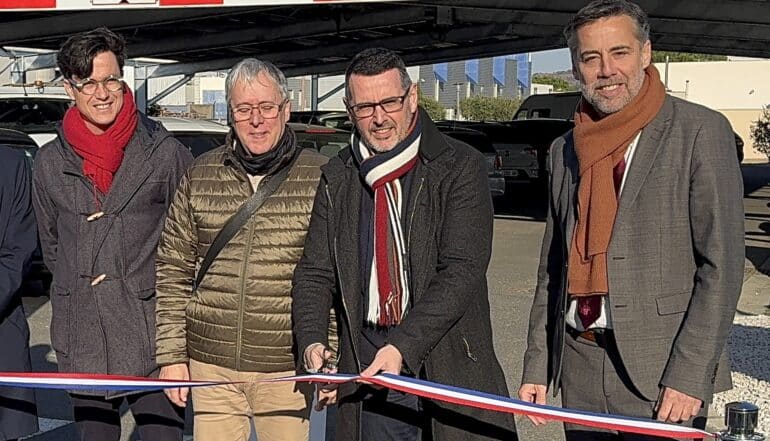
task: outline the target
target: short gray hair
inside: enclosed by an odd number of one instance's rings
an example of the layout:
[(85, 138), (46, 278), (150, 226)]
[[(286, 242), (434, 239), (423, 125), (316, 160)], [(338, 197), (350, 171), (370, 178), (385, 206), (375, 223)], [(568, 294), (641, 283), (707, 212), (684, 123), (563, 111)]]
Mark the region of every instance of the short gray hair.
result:
[(636, 4), (627, 0), (595, 0), (581, 9), (573, 16), (564, 29), (563, 33), (570, 51), (572, 58), (575, 59), (577, 52), (577, 43), (576, 34), (578, 29), (583, 26), (604, 18), (620, 16), (626, 15), (633, 20), (636, 26), (635, 33), (637, 38), (641, 45), (649, 41), (650, 26), (647, 14)]
[(279, 89), (282, 99), (285, 100), (289, 97), (287, 80), (281, 70), (272, 63), (254, 58), (246, 58), (233, 66), (227, 76), (225, 84), (225, 88), (227, 104), (229, 108), (233, 89), (236, 83), (243, 81), (250, 83), (256, 80), (259, 74), (263, 73), (275, 82)]
[(409, 76), (404, 62), (402, 58), (392, 50), (384, 48), (370, 48), (362, 51), (355, 55), (346, 71), (345, 78), (345, 94), (347, 99), (350, 99), (349, 78), (353, 75), (373, 76), (383, 73), (392, 69), (397, 69), (399, 73), (402, 88), (405, 92), (412, 84), (411, 78)]

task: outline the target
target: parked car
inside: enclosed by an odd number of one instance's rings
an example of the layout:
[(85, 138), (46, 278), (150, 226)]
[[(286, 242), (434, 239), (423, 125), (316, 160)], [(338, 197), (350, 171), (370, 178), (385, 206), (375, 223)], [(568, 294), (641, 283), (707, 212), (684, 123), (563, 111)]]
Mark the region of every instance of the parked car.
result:
[(508, 125), (497, 122), (450, 122), (442, 121), (437, 123), (438, 128), (465, 128), (479, 131), (485, 134), (491, 141), (494, 149), (500, 154), (502, 160), (501, 171), (507, 185), (515, 184), (528, 183), (538, 179), (541, 174), (538, 162), (537, 152), (535, 147), (527, 143), (525, 139), (517, 132)]
[[(524, 100), (514, 116), (513, 121), (546, 119), (559, 120), (567, 120), (572, 122), (574, 118), (574, 114), (581, 96), (581, 92), (563, 92), (559, 93), (531, 95)], [(744, 143), (742, 139), (738, 134), (734, 132), (736, 147), (736, 154), (740, 163), (744, 158)], [(567, 131), (565, 130), (551, 137), (552, 140)], [(560, 126), (556, 127), (557, 131), (561, 130)], [(544, 160), (540, 162), (544, 165)]]
[[(31, 167), (38, 148), (39, 148), (35, 141), (28, 135), (20, 131), (10, 129), (0, 128), (0, 145), (5, 145), (15, 149), (18, 149), (23, 151)], [(39, 280), (43, 285), (44, 291), (47, 291), (51, 284), (52, 280), (52, 276), (44, 264), (41, 250), (39, 245), (31, 259), (29, 271), (27, 275), (27, 280)]]
[[(72, 103), (71, 99), (65, 94), (61, 88), (49, 88), (46, 93), (37, 93), (34, 88), (27, 88), (27, 93), (21, 87), (1, 87), (0, 92), (0, 128), (17, 130), (25, 133), (31, 137), (39, 147), (56, 138), (56, 125), (62, 120), (65, 113)], [(50, 89), (62, 90), (62, 93), (49, 93)]]
[(300, 123), (323, 126), (340, 129), (348, 131), (352, 131), (353, 125), (349, 118), (347, 112), (341, 111), (292, 111), (289, 122), (293, 122)]
[(574, 127), (573, 121), (561, 119), (533, 119), (529, 120), (516, 120), (504, 123), (510, 130), (507, 135), (518, 142), (527, 146), (528, 151), (534, 151), (537, 161), (537, 171), (534, 180), (541, 184), (546, 184), (545, 175), (545, 171), (546, 161), (549, 154), (551, 144), (556, 138), (566, 133)]
[(482, 132), (476, 130), (458, 127), (454, 128), (443, 127), (439, 126), (441, 133), (463, 142), (480, 151), (484, 156), (486, 161), (488, 174), (488, 181), (492, 197), (503, 197), (505, 193), (505, 179), (502, 173), (502, 156), (495, 149), (489, 137)]
[(553, 119), (572, 120), (579, 101), (581, 96), (581, 92), (563, 92), (559, 93), (530, 95), (522, 102), (512, 120), (548, 118)]
[(189, 148), (193, 156), (196, 157), (207, 151), (211, 150), (224, 144), (226, 137), (231, 129), (226, 125), (202, 119), (194, 119), (174, 117), (150, 117), (154, 120), (161, 123), (172, 135)]
[[(194, 157), (224, 144), (226, 137), (230, 130), (230, 126), (206, 120), (171, 117), (152, 117), (162, 124), (176, 138), (189, 148)], [(288, 122), (289, 126), (293, 129), (297, 137), (298, 145), (303, 148), (312, 148), (330, 157), (337, 154), (340, 150), (348, 146), (350, 142), (350, 133), (346, 131), (323, 126)]]

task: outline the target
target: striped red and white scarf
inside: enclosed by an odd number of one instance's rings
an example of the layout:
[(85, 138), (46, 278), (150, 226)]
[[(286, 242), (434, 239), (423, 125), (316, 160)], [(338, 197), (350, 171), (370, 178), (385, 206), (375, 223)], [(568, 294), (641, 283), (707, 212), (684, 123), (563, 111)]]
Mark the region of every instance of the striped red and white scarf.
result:
[(366, 322), (375, 325), (388, 327), (398, 325), (401, 321), (410, 299), (408, 276), (406, 265), (406, 244), (402, 224), (402, 217), (406, 203), (406, 197), (403, 193), (400, 179), (417, 164), (421, 131), (419, 113), (408, 136), (393, 149), (387, 152), (374, 154), (363, 142), (356, 131), (353, 135), (351, 146), (361, 177), (374, 192), (374, 249), (367, 295), (367, 307)]

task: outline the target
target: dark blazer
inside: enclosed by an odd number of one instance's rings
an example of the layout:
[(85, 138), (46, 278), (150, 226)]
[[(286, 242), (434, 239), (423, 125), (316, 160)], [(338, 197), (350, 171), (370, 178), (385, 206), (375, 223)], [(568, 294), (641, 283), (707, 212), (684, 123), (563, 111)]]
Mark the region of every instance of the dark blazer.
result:
[[(668, 386), (708, 402), (714, 393), (731, 388), (730, 367), (725, 347), (741, 288), (744, 263), (744, 222), (742, 176), (736, 159), (733, 132), (724, 116), (703, 107), (667, 95), (660, 113), (643, 131), (627, 172), (608, 252), (609, 298), (612, 324), (619, 351), (632, 382), (647, 400), (656, 401), (661, 386)], [(530, 316), (529, 332), (522, 383), (551, 384), (558, 390), (565, 330), (567, 250), (575, 227), (578, 167), (571, 132), (553, 143), (550, 162), (551, 180), (548, 216), (541, 254), (537, 288)]]
[[(36, 157), (33, 175), (33, 198), (44, 259), (53, 276), (51, 291), (52, 316), (51, 339), (60, 372), (89, 372), (146, 376), (157, 372), (155, 357), (155, 254), (166, 213), (179, 180), (192, 160), (191, 152), (157, 123), (142, 115), (135, 133), (126, 147), (123, 161), (106, 196), (102, 196), (82, 173), (82, 160), (65, 141), (62, 135), (41, 148)], [(102, 210), (104, 216), (89, 221), (89, 215)], [(97, 276), (106, 275), (103, 281), (93, 286)]]
[[(486, 271), (491, 252), (493, 216), (485, 163), (481, 154), (464, 144), (441, 135), (426, 114), (421, 112), (423, 131), (419, 149), (420, 157), (407, 200), (409, 218), (406, 229), (409, 272), (414, 304), (402, 323), (389, 333), (389, 342), (401, 351), (406, 369), (427, 380), (508, 396), (505, 380), (493, 348), (486, 278)], [(303, 256), (295, 271), (293, 293), (293, 322), (299, 353), (314, 342), (327, 343), (328, 310), (333, 304), (340, 318), (339, 371), (347, 373), (360, 373), (359, 348), (363, 323), (362, 290), (359, 262), (359, 213), (363, 183), (348, 151), (322, 167), (323, 174), (316, 197)], [(434, 439), (443, 441), (501, 439), (516, 439), (513, 416), (432, 402), (424, 410), (431, 420)], [(358, 386), (350, 384), (340, 388), (337, 433), (337, 440), (358, 440), (361, 402), (352, 396)]]
[[(30, 197), (31, 189), (31, 174), (23, 152), (0, 145), (0, 371), (13, 372), (25, 372), (31, 370), (29, 350), (29, 329), (22, 306), (19, 290), (27, 264), (37, 245), (37, 235)], [(0, 387), (0, 440), (15, 439), (38, 431), (37, 416), (34, 391), (30, 389)]]

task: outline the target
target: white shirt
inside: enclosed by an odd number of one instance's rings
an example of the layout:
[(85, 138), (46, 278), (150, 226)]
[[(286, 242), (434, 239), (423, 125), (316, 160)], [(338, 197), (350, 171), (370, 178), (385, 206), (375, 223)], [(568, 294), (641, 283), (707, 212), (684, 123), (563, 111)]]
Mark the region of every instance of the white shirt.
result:
[[(591, 329), (598, 328), (612, 329), (612, 324), (609, 301), (609, 296), (603, 295), (601, 298), (601, 307), (600, 314), (596, 321), (588, 327)], [(579, 317), (577, 310), (577, 298), (572, 298), (569, 302), (567, 314), (565, 318), (567, 325), (581, 332), (585, 330)], [(641, 130), (636, 136), (629, 146), (624, 156), (626, 164), (625, 170), (621, 182), (618, 199), (620, 199), (626, 180), (627, 175), (630, 168), (631, 162), (636, 150), (641, 133)]]

